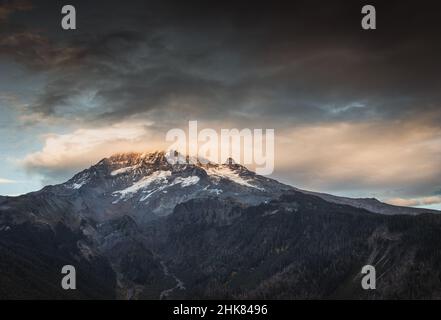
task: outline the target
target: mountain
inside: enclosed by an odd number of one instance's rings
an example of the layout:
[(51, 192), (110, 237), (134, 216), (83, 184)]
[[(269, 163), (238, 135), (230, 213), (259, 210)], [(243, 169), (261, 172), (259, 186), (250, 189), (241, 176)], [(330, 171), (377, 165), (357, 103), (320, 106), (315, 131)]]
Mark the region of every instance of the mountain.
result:
[[(0, 197), (0, 298), (125, 299), (223, 298), (240, 299), (351, 298), (356, 299), (441, 298), (441, 216), (438, 211), (391, 206), (374, 199), (352, 199), (301, 190), (258, 175), (231, 160), (224, 165), (195, 163), (169, 164), (163, 152), (118, 154), (102, 160), (95, 165), (77, 174), (67, 182), (18, 197)], [(375, 265), (378, 277), (376, 290), (365, 291), (361, 287), (361, 268), (367, 264)], [(62, 265), (75, 265), (77, 272), (77, 290), (63, 290), (60, 285)]]

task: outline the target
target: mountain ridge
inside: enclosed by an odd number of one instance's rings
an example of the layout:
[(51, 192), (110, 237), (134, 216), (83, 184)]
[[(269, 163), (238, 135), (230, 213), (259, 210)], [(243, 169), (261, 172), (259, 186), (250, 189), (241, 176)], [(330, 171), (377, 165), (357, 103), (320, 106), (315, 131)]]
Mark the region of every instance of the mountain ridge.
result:
[[(178, 166), (178, 168), (184, 168), (187, 166), (194, 166), (194, 168), (201, 168), (208, 173), (211, 168), (231, 168), (235, 171), (247, 176), (257, 176), (256, 174), (245, 167), (233, 161), (230, 157), (225, 164), (214, 164), (209, 162), (206, 164), (201, 164), (198, 160), (193, 160), (194, 163), (173, 165), (168, 163), (166, 156), (166, 152), (162, 151), (138, 153), (133, 152), (129, 153), (122, 153), (116, 154), (101, 160), (96, 164), (105, 163), (110, 163), (111, 168), (118, 168), (110, 173), (117, 175), (125, 173), (123, 169), (131, 169), (136, 170), (137, 167), (142, 167), (142, 163), (158, 165), (169, 169)], [(276, 181), (280, 189), (284, 188), (318, 196), (327, 201), (340, 204), (345, 204), (365, 209), (372, 212), (384, 214), (409, 214), (434, 213), (441, 213), (440, 211), (431, 209), (397, 206), (384, 203), (374, 198), (352, 198), (305, 190), (281, 183), (273, 179), (265, 177), (266, 180)], [(178, 156), (181, 161), (188, 158), (180, 154)]]
[[(120, 154), (102, 160), (63, 183), (21, 196), (0, 198), (0, 289), (0, 298), (31, 298), (118, 299), (273, 298), (277, 299), (314, 298), (441, 298), (441, 272), (436, 271), (441, 263), (441, 215), (430, 210), (417, 210), (408, 215), (400, 213), (400, 207), (389, 206), (370, 199), (351, 199), (301, 190), (259, 175), (232, 161), (222, 164), (169, 164), (161, 152)], [(359, 283), (361, 266), (369, 263), (375, 265), (383, 283), (376, 292), (369, 293), (362, 290)], [(76, 265), (81, 285), (75, 293), (64, 292), (59, 285), (61, 265)]]

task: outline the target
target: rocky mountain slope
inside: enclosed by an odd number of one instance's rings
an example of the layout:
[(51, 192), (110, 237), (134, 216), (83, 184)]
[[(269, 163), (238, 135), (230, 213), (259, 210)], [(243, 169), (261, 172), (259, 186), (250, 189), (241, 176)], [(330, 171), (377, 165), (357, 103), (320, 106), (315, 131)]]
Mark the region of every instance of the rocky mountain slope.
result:
[[(374, 199), (351, 199), (301, 190), (258, 175), (231, 161), (223, 165), (193, 163), (169, 164), (163, 152), (141, 154), (135, 153), (114, 155), (79, 173), (65, 183), (46, 187), (39, 191), (17, 197), (0, 197), (0, 298), (80, 298), (84, 299), (109, 298), (129, 299), (204, 298), (272, 298), (276, 299), (311, 298), (441, 298), (441, 216), (438, 211), (391, 206)], [(61, 266), (72, 263), (78, 270), (78, 290), (70, 291), (61, 290)], [(378, 277), (377, 289), (372, 291), (361, 290), (360, 271), (364, 264), (376, 265)]]

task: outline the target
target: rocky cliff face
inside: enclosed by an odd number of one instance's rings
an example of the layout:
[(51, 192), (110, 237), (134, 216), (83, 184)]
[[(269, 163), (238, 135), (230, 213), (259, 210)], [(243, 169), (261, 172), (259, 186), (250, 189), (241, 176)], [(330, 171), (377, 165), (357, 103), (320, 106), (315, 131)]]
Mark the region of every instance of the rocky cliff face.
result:
[[(162, 152), (144, 154), (131, 153), (112, 156), (81, 172), (65, 183), (46, 187), (39, 191), (18, 197), (0, 197), (0, 298), (118, 298), (123, 299), (202, 298), (440, 298), (441, 232), (441, 216), (435, 211), (390, 206), (373, 199), (351, 199), (304, 191), (255, 174), (244, 167), (232, 162), (222, 165), (194, 163), (170, 164)], [(376, 265), (378, 277), (377, 291), (365, 291), (360, 287), (360, 269), (365, 264)], [(78, 289), (74, 291), (61, 290), (61, 265), (76, 265), (78, 277)]]

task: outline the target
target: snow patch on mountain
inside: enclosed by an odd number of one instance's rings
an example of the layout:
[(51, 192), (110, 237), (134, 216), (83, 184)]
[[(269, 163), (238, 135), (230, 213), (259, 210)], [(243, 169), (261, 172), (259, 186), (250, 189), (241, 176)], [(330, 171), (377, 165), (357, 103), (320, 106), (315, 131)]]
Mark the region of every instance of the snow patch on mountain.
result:
[(207, 169), (206, 170), (207, 174), (214, 177), (227, 179), (233, 182), (250, 188), (254, 188), (259, 190), (264, 192), (264, 188), (259, 187), (254, 185), (250, 183), (250, 180), (247, 180), (242, 177), (236, 172), (226, 165), (222, 165), (222, 166), (211, 167)]
[(118, 195), (121, 197), (117, 200), (113, 202), (115, 203), (121, 200), (127, 200), (131, 198), (139, 191), (147, 188), (153, 184), (163, 184), (167, 183), (167, 177), (171, 176), (171, 171), (156, 171), (150, 175), (143, 178), (129, 187), (124, 189), (113, 192), (113, 195)]
[(87, 173), (85, 173), (82, 175), (72, 183), (65, 186), (68, 188), (75, 189), (79, 189), (86, 184), (89, 180), (89, 174)]
[(114, 169), (111, 173), (111, 176), (115, 176), (121, 174), (126, 173), (135, 169), (140, 166), (128, 166), (130, 167), (125, 167), (115, 170)]
[(182, 177), (177, 177), (173, 182), (166, 184), (161, 185), (154, 189), (149, 190), (149, 193), (148, 193), (142, 197), (139, 201), (142, 202), (148, 199), (152, 195), (158, 192), (163, 191), (164, 193), (168, 193), (164, 189), (168, 188), (175, 185), (181, 184), (181, 187), (187, 187), (198, 183), (200, 179), (198, 176), (192, 176), (184, 178)]
[(219, 195), (223, 192), (223, 190), (215, 188), (216, 189), (212, 189), (208, 190), (209, 192), (214, 194)]
[(187, 187), (196, 184), (200, 181), (200, 178), (197, 176), (192, 176), (188, 177), (182, 178), (184, 177), (178, 177), (174, 180), (173, 184), (181, 184), (182, 187)]

